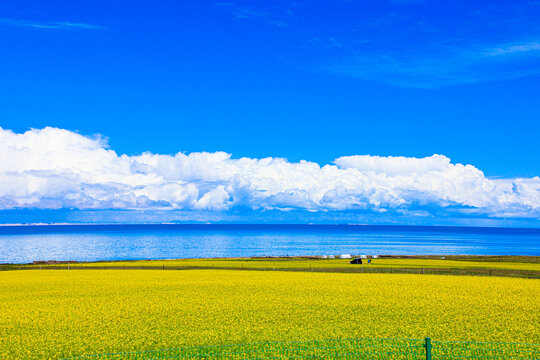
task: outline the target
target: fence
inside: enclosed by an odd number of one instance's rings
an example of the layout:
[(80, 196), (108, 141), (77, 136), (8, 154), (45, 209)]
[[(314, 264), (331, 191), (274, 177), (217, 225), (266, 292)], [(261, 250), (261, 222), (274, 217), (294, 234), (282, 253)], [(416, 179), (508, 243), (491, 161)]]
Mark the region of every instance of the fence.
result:
[(532, 270), (523, 270), (499, 268), (468, 268), (442, 267), (438, 268), (432, 267), (374, 267), (354, 265), (347, 267), (326, 267), (306, 265), (306, 267), (287, 267), (283, 266), (277, 267), (270, 262), (266, 266), (250, 266), (249, 262), (245, 263), (240, 263), (235, 266), (227, 266), (211, 264), (201, 265), (166, 265), (138, 264), (120, 265), (114, 262), (106, 264), (104, 263), (72, 263), (50, 264), (22, 264), (18, 265), (10, 264), (0, 264), (0, 271), (21, 270), (132, 270), (202, 270), (206, 269), (219, 270), (245, 270), (268, 271), (311, 272), (367, 273), (387, 273), (410, 274), (455, 275), (498, 276), (529, 278), (540, 278), (540, 271)]
[(77, 357), (73, 359), (114, 360), (125, 359), (129, 360), (170, 359), (231, 359), (235, 360), (262, 359), (351, 359), (428, 360), (451, 359), (540, 359), (540, 344), (529, 344), (473, 342), (446, 342), (432, 341), (427, 337), (425, 340), (415, 339), (348, 339), (299, 342), (274, 342), (247, 344), (181, 348), (139, 352), (115, 353)]

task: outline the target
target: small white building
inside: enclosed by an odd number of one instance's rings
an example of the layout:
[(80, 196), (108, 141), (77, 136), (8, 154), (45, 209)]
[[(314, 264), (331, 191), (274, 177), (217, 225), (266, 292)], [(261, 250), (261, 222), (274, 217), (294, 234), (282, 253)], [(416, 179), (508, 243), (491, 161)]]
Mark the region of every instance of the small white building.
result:
[(341, 259), (351, 259), (351, 255), (349, 254), (342, 254), (338, 257)]
[(367, 255), (360, 255), (359, 257), (362, 259), (367, 259)]
[(333, 259), (336, 257), (333, 255), (328, 255), (328, 259)]
[(378, 257), (378, 255), (373, 255), (372, 257), (373, 259), (377, 259)]
[(328, 259), (328, 256), (326, 255), (322, 255), (321, 258), (324, 259)]

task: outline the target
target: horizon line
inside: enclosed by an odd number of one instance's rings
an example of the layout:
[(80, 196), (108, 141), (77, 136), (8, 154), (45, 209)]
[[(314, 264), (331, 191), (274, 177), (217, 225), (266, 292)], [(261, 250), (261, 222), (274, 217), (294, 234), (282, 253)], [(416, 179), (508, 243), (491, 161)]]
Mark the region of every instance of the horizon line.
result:
[(245, 223), (223, 222), (216, 222), (212, 223), (206, 222), (191, 222), (177, 223), (173, 222), (153, 223), (69, 223), (64, 222), (60, 223), (0, 223), (0, 228), (15, 227), (28, 227), (77, 226), (161, 226), (165, 225), (182, 226), (213, 226), (217, 225), (234, 226), (318, 226), (340, 226), (363, 227), (399, 227), (422, 228), (438, 228), (461, 229), (508, 229), (513, 230), (517, 229), (532, 230), (540, 230), (540, 227), (506, 226), (478, 226), (456, 225), (422, 225), (400, 224), (387, 224), (345, 223)]

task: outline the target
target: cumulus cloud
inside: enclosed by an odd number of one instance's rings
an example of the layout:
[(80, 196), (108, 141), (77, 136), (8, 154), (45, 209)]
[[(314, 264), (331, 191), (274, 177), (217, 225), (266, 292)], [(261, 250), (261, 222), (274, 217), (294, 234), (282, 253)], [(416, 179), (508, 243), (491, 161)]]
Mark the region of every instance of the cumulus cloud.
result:
[(276, 210), (298, 209), (311, 211), (356, 210), (375, 212), (408, 211), (421, 214), (448, 210), (494, 217), (540, 217), (540, 178), (490, 179), (474, 166), (453, 163), (442, 154), (423, 158), (363, 156), (345, 156), (323, 166), (313, 162), (303, 161), (293, 163), (281, 158), (233, 158), (225, 152), (164, 155), (145, 153), (136, 156), (118, 155), (101, 137), (87, 137), (67, 130), (48, 127), (17, 133), (0, 128), (0, 209), (40, 208), (45, 209), (71, 208), (78, 209), (129, 209), (226, 211), (231, 209)]

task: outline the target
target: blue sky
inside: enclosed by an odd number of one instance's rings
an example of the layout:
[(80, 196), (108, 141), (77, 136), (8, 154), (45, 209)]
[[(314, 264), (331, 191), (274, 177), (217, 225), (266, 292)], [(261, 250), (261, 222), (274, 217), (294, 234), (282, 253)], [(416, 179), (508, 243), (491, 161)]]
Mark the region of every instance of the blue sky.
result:
[(48, 126), (90, 136), (101, 134), (108, 139), (107, 146), (118, 154), (137, 155), (147, 151), (157, 154), (225, 151), (235, 158), (283, 157), (293, 164), (305, 159), (323, 166), (348, 155), (398, 156), (422, 158), (441, 153), (455, 164), (471, 164), (491, 179), (530, 178), (540, 175), (540, 19), (539, 1), (464, 1), (440, 2), (427, 0), (357, 1), (147, 1), (40, 1), (5, 1), (0, 4), (0, 77), (0, 127), (19, 133)]

